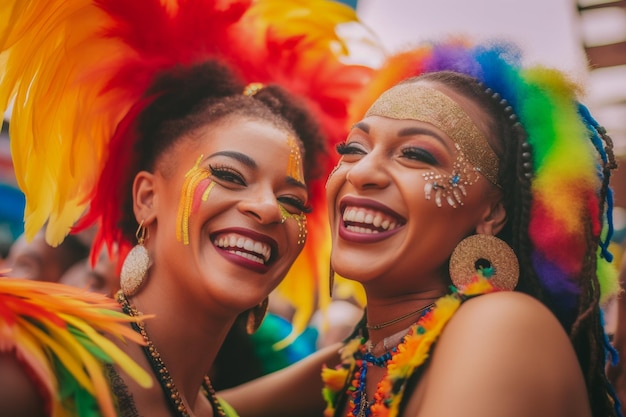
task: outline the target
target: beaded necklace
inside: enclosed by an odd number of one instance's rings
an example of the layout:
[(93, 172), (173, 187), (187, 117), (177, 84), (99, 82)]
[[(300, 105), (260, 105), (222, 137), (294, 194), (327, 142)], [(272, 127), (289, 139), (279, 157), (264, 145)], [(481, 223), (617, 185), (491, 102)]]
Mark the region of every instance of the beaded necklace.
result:
[(435, 302), (435, 306), (420, 317), (397, 346), (377, 359), (377, 363), (386, 368), (387, 372), (378, 385), (372, 402), (367, 402), (365, 391), (365, 376), (367, 372), (366, 339), (360, 335), (347, 342), (341, 353), (341, 364), (335, 369), (324, 367), (322, 371), (322, 378), (324, 382), (323, 395), (327, 403), (323, 417), (334, 417), (343, 394), (349, 397), (348, 417), (397, 417), (407, 382), (416, 369), (425, 363), (432, 345), (437, 339), (447, 323), (464, 300), (473, 296), (495, 291), (485, 278), (478, 278), (461, 292), (455, 290), (450, 294), (443, 296)]
[[(132, 328), (141, 335), (146, 343), (142, 348), (154, 374), (158, 379), (171, 411), (178, 417), (189, 417), (189, 414), (183, 402), (179, 392), (160, 355), (152, 341), (149, 337), (143, 322), (131, 322)], [(209, 400), (215, 414), (219, 417), (227, 417), (223, 408), (219, 402), (215, 391), (208, 376), (205, 375), (202, 387), (206, 396)], [(121, 306), (124, 313), (132, 317), (137, 317), (142, 314), (132, 305), (121, 290), (116, 293), (116, 299)]]

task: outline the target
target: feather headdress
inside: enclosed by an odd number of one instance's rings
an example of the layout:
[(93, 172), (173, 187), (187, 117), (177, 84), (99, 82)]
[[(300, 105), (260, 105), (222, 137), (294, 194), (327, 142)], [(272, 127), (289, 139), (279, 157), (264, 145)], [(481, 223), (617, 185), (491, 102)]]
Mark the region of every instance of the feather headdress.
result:
[[(9, 0), (0, 7), (0, 108), (6, 109), (10, 102), (14, 102), (10, 126), (11, 148), (17, 179), (26, 196), (25, 233), (30, 239), (46, 223), (46, 240), (53, 245), (60, 243), (80, 217), (79, 230), (97, 222), (101, 225), (91, 252), (96, 255), (102, 245), (118, 246), (121, 261), (131, 246), (117, 228), (121, 210), (119, 189), (132, 161), (133, 135), (128, 133), (133, 122), (151, 100), (143, 95), (159, 73), (175, 66), (217, 59), (237, 68), (246, 82), (276, 83), (303, 99), (321, 122), (330, 142), (338, 142), (345, 134), (348, 102), (372, 74), (368, 67), (344, 64), (349, 48), (334, 30), (338, 24), (357, 21), (354, 11), (347, 6), (328, 0), (133, 0), (47, 0), (26, 2)], [(316, 210), (309, 220), (309, 241), (292, 271), (279, 289), (299, 307), (296, 327), (302, 328), (314, 306), (319, 279), (325, 278), (328, 261), (313, 255), (313, 251), (328, 242), (322, 180), (311, 183), (312, 202)], [(322, 171), (328, 172), (333, 161), (327, 160)]]
[(127, 324), (135, 319), (115, 310), (116, 304), (113, 300), (101, 295), (57, 284), (12, 278), (0, 278), (0, 353), (14, 353), (16, 357), (25, 367), (33, 378), (44, 397), (47, 415), (58, 417), (79, 415), (116, 417), (116, 407), (108, 386), (108, 374), (103, 364), (116, 364), (144, 388), (152, 385), (151, 377), (101, 332), (141, 344), (145, 343), (140, 335), (132, 330)]

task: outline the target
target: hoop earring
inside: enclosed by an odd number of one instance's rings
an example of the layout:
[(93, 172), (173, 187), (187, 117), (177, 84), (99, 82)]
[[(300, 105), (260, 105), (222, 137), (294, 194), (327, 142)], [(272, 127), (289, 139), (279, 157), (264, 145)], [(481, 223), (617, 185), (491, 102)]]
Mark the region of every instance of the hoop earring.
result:
[(485, 278), (496, 288), (502, 290), (513, 290), (517, 284), (519, 276), (519, 262), (514, 252), (510, 246), (495, 236), (483, 234), (477, 234), (464, 239), (455, 248), (450, 259), (449, 268), (450, 275), (453, 285), (460, 289), (470, 284), (477, 273)]
[(246, 326), (246, 330), (249, 335), (251, 335), (255, 333), (261, 325), (266, 314), (268, 309), (269, 299), (267, 296), (261, 303), (254, 307), (248, 310), (248, 314)]
[(128, 254), (123, 263), (120, 276), (120, 287), (126, 296), (131, 296), (135, 294), (143, 283), (145, 277), (150, 266), (151, 262), (148, 252), (144, 245), (147, 235), (147, 228), (143, 227), (144, 220), (142, 220), (136, 232), (137, 243)]

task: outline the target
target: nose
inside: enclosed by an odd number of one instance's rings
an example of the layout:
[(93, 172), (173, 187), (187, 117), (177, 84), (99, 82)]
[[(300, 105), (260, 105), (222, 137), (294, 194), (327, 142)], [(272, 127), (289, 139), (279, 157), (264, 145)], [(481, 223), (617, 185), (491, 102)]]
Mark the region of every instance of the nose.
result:
[(353, 164), (349, 169), (346, 175), (346, 180), (359, 189), (378, 188), (385, 188), (389, 183), (389, 177), (385, 165), (392, 161), (385, 161), (383, 157), (379, 153), (371, 152)]
[(243, 198), (238, 205), (239, 210), (244, 214), (253, 218), (261, 224), (265, 224), (280, 223), (283, 219), (283, 217), (280, 206), (274, 193), (268, 190), (259, 191), (255, 193)]

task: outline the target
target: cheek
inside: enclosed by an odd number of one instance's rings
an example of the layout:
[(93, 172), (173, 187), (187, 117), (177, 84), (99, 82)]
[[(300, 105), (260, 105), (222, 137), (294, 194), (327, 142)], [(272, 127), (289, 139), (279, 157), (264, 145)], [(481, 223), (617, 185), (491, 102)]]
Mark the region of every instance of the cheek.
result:
[(193, 192), (193, 198), (191, 210), (192, 214), (197, 212), (202, 202), (207, 202), (208, 198), (211, 191), (215, 185), (215, 183), (209, 179), (204, 179), (198, 183), (198, 185)]
[(335, 208), (334, 206), (339, 192), (343, 184), (345, 183), (348, 170), (348, 167), (344, 163), (340, 162), (333, 170), (329, 176), (326, 183), (326, 197), (328, 205), (328, 210), (329, 214), (332, 218)]

